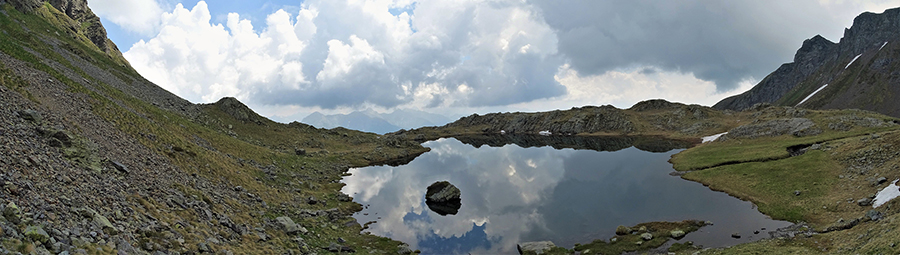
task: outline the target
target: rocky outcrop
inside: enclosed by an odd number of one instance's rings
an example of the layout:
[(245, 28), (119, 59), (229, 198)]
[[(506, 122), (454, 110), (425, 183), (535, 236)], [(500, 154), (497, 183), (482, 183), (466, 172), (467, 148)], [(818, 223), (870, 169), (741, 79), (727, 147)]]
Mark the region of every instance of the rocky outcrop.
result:
[(248, 107), (244, 104), (235, 98), (231, 97), (225, 97), (213, 104), (216, 106), (223, 112), (238, 120), (249, 123), (255, 123), (259, 125), (263, 125), (264, 117), (260, 116), (254, 112)]
[(633, 123), (623, 111), (612, 106), (587, 106), (580, 108), (576, 108), (566, 111), (555, 111), (539, 113), (495, 113), (484, 115), (474, 114), (449, 124), (444, 127), (482, 127), (481, 131), (485, 133), (498, 133), (502, 130), (506, 133), (523, 133), (536, 134), (542, 131), (549, 131), (554, 134), (596, 133), (600, 132), (607, 133), (619, 133), (626, 134), (634, 131), (635, 127)]
[[(629, 109), (619, 109), (612, 106), (589, 106), (545, 112), (525, 113), (518, 112), (510, 113), (494, 113), (483, 115), (474, 114), (440, 127), (425, 127), (408, 131), (404, 130), (386, 134), (386, 137), (410, 137), (419, 142), (447, 137), (475, 136), (470, 144), (486, 144), (490, 145), (515, 143), (521, 146), (531, 144), (558, 144), (554, 142), (546, 142), (557, 137), (584, 136), (656, 136), (656, 140), (661, 137), (698, 137), (704, 134), (719, 133), (737, 125), (720, 121), (740, 113), (725, 112), (701, 105), (689, 105), (657, 99), (639, 102)], [(617, 150), (618, 146), (610, 144), (605, 141), (597, 144), (583, 143), (583, 140), (571, 139), (565, 148), (586, 148), (604, 150)], [(656, 152), (670, 150), (671, 146), (657, 143), (634, 143), (630, 145), (626, 143), (617, 143), (627, 147), (632, 145), (639, 148)], [(546, 138), (532, 137), (532, 135), (540, 135)], [(496, 135), (511, 137), (503, 138)]]
[[(100, 18), (94, 14), (88, 6), (87, 0), (50, 0), (46, 2), (70, 18), (74, 22), (67, 24), (70, 31), (76, 34), (83, 34), (96, 46), (101, 50), (123, 64), (128, 65), (121, 53), (115, 44), (107, 38), (107, 32), (101, 23)], [(16, 9), (23, 12), (30, 13), (41, 7), (45, 1), (35, 0), (9, 0), (9, 3), (13, 5)]]
[[(743, 110), (759, 103), (771, 103), (779, 105), (792, 106), (798, 104), (804, 98), (823, 85), (829, 84), (829, 89), (815, 95), (821, 99), (816, 102), (815, 98), (803, 106), (815, 109), (835, 109), (856, 108), (872, 110), (895, 116), (900, 116), (900, 112), (894, 104), (884, 105), (888, 102), (897, 101), (884, 98), (884, 91), (889, 90), (890, 84), (896, 85), (900, 80), (892, 76), (900, 67), (891, 63), (899, 61), (897, 54), (882, 49), (892, 43), (900, 43), (900, 8), (894, 8), (879, 14), (866, 12), (856, 17), (851, 28), (846, 29), (839, 43), (833, 43), (818, 35), (805, 41), (795, 55), (793, 62), (784, 64), (747, 92), (724, 99), (712, 107), (718, 109)], [(863, 66), (860, 70), (850, 68), (851, 63)], [(875, 87), (885, 85), (887, 89)], [(856, 77), (867, 77), (860, 80)]]

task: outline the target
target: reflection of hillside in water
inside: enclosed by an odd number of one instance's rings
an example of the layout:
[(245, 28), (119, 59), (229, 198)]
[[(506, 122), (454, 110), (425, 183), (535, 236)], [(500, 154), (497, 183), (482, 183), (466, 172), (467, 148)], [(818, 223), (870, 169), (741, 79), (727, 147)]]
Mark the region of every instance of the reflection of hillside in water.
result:
[(691, 141), (681, 140), (673, 140), (652, 136), (551, 136), (529, 135), (498, 135), (484, 135), (456, 136), (454, 138), (465, 144), (478, 148), (484, 145), (492, 147), (502, 147), (506, 145), (514, 144), (523, 148), (550, 146), (555, 149), (562, 149), (569, 148), (579, 150), (612, 151), (617, 151), (631, 147), (644, 151), (657, 153), (670, 151), (676, 149), (685, 149), (695, 145)]

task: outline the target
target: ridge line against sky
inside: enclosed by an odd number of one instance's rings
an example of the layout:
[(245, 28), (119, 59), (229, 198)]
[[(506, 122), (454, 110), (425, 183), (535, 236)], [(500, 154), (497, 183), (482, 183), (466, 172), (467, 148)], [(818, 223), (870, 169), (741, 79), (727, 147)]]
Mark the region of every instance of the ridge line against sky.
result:
[(258, 112), (280, 122), (299, 120), (311, 112), (342, 113), (369, 108), (382, 112), (402, 107), (453, 116), (503, 111), (542, 111), (608, 103), (624, 109), (639, 101), (654, 98), (707, 105), (746, 90), (783, 63), (790, 62), (803, 40), (818, 34), (837, 42), (854, 17), (865, 11), (878, 12), (900, 5), (899, 1), (700, 1), (446, 0), (424, 1), (401, 0), (291, 1), (282, 0), (256, 1), (222, 0), (201, 1), (149, 0), (89, 0), (89, 4), (135, 69), (151, 81), (195, 103), (210, 103), (228, 95), (236, 97)]

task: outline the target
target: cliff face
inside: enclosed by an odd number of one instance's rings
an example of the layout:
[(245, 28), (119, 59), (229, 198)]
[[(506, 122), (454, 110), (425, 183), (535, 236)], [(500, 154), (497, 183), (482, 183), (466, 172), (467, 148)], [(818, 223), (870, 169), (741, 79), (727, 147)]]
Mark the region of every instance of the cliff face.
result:
[[(745, 110), (758, 103), (768, 103), (787, 106), (795, 106), (814, 91), (826, 84), (830, 84), (829, 90), (836, 89), (835, 82), (848, 75), (859, 76), (863, 70), (847, 69), (849, 64), (864, 64), (884, 48), (886, 42), (900, 42), (900, 9), (894, 8), (880, 14), (864, 13), (855, 18), (852, 27), (845, 30), (843, 38), (836, 44), (818, 35), (804, 41), (802, 46), (795, 55), (793, 62), (784, 64), (747, 92), (724, 99), (713, 106), (714, 109)], [(860, 104), (838, 103), (829, 107), (822, 107), (826, 104), (821, 102), (817, 105), (807, 104), (801, 105), (810, 108), (861, 108), (888, 113), (876, 106), (869, 104)], [(821, 97), (827, 95), (835, 96), (835, 93), (822, 93), (815, 95), (818, 101), (822, 101)], [(881, 60), (889, 62), (895, 58), (890, 57), (891, 60)], [(882, 53), (892, 54), (888, 50)], [(877, 96), (871, 93), (866, 96)]]

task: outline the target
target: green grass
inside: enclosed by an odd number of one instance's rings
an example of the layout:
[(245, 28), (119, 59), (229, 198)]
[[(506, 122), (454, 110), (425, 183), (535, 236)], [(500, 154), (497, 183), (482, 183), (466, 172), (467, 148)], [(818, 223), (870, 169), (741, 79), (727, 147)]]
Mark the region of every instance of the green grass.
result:
[[(764, 137), (752, 139), (732, 139), (722, 142), (714, 142), (701, 145), (674, 155), (670, 160), (676, 170), (681, 171), (697, 170), (724, 165), (751, 162), (760, 162), (786, 158), (790, 155), (786, 148), (797, 145), (808, 145), (867, 134), (900, 129), (898, 126), (867, 128), (857, 127), (848, 131), (839, 131), (829, 130), (827, 118), (844, 114), (856, 113), (852, 111), (838, 111), (834, 112), (814, 112), (810, 117), (824, 133), (815, 136), (797, 137), (790, 135), (785, 135), (774, 137)], [(867, 117), (872, 116), (881, 119), (891, 119), (887, 117), (872, 113), (862, 112), (860, 116)]]
[(791, 240), (769, 239), (735, 246), (722, 249), (714, 249), (702, 250), (697, 253), (697, 251), (688, 250), (680, 254), (690, 254), (713, 255), (725, 254), (734, 255), (748, 255), (771, 254), (797, 255), (820, 254), (821, 252), (811, 248), (804, 243)]
[[(838, 174), (841, 169), (840, 165), (829, 157), (826, 152), (817, 150), (808, 152), (803, 155), (770, 162), (754, 162), (716, 167), (700, 171), (687, 172), (682, 178), (707, 184), (711, 189), (723, 191), (739, 198), (753, 202), (761, 212), (775, 219), (797, 222), (801, 221), (819, 223), (824, 223), (812, 215), (819, 214), (832, 185), (838, 181)], [(800, 196), (795, 196), (794, 191), (802, 191)]]

